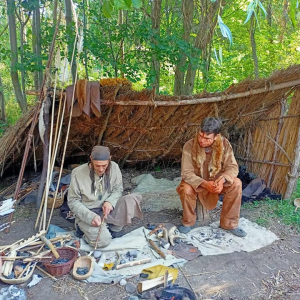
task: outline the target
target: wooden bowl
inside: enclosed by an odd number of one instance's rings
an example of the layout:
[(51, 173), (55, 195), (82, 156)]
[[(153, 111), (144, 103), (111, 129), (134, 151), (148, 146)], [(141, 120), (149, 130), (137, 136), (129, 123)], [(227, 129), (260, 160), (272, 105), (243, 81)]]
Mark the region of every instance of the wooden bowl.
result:
[(295, 200), (294, 198), (294, 204), (296, 208), (295, 209), (296, 212), (299, 207), (300, 209), (300, 198), (296, 198)]
[(33, 266), (29, 273), (25, 276), (23, 276), (20, 278), (9, 279), (1, 275), (0, 276), (0, 280), (4, 282), (4, 283), (11, 284), (20, 284), (25, 282), (30, 279), (31, 275), (32, 276), (35, 269), (35, 266)]
[[(91, 276), (92, 273), (94, 269), (94, 261), (95, 263), (94, 257), (88, 256), (80, 256), (75, 262), (73, 268), (73, 277), (78, 280), (82, 280), (86, 279)], [(78, 267), (82, 267), (80, 268), (87, 267), (88, 269), (88, 273), (84, 275), (80, 275), (76, 272)]]

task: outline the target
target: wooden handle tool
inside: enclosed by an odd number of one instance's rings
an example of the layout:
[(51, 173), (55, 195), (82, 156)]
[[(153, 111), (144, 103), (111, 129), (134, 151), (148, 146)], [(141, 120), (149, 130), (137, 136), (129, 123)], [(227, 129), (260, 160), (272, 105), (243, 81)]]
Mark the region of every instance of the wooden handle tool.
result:
[(146, 239), (150, 244), (153, 249), (163, 258), (166, 259), (166, 256), (159, 248), (155, 243), (154, 241), (148, 238), (146, 233), (144, 228), (144, 234)]
[(56, 249), (55, 249), (53, 245), (48, 239), (43, 236), (40, 237), (40, 238), (50, 249), (54, 255), (57, 260), (60, 256)]
[(102, 227), (105, 220), (105, 217), (103, 217), (101, 223), (99, 227), (98, 234), (96, 240), (95, 247), (94, 248), (94, 252), (97, 248), (98, 242), (99, 240)]

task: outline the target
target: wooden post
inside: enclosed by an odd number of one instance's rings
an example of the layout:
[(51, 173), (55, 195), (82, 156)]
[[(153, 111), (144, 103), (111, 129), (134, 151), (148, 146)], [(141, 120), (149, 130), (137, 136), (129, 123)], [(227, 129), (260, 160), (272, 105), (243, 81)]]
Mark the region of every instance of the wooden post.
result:
[(210, 219), (209, 215), (209, 211), (203, 207), (203, 206), (199, 199), (197, 199), (196, 205), (196, 209), (197, 221), (199, 221), (202, 225), (207, 224)]
[[(276, 160), (276, 159), (278, 151), (278, 144), (281, 131), (283, 125), (283, 121), (284, 121), (281, 117), (284, 116), (285, 113), (287, 108), (286, 103), (286, 99), (282, 99), (280, 105), (281, 103), (281, 107), (280, 118), (279, 118), (277, 126), (277, 131), (275, 139), (276, 142), (274, 146), (274, 150), (272, 160), (274, 163)], [(274, 171), (274, 165), (271, 165), (271, 167), (267, 183), (267, 186), (270, 187)]]
[(295, 156), (294, 160), (289, 177), (289, 181), (288, 184), (284, 197), (284, 199), (290, 199), (296, 185), (297, 180), (299, 175), (299, 171), (300, 157), (300, 126), (298, 127), (298, 131), (297, 142), (295, 148)]

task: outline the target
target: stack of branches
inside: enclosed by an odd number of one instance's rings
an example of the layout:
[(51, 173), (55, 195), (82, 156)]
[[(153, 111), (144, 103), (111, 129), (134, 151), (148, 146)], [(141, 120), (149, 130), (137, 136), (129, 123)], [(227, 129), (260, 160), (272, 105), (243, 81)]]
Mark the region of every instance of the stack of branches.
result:
[[(27, 141), (27, 134), (31, 125), (34, 113), (38, 106), (34, 106), (29, 108), (27, 112), (18, 120), (14, 126), (10, 127), (1, 139), (0, 145), (0, 177), (2, 177), (4, 170), (11, 166), (12, 162), (13, 164), (16, 158), (17, 159), (23, 156), (25, 145)], [(33, 151), (31, 154), (33, 155)], [(34, 141), (37, 142), (37, 140)]]

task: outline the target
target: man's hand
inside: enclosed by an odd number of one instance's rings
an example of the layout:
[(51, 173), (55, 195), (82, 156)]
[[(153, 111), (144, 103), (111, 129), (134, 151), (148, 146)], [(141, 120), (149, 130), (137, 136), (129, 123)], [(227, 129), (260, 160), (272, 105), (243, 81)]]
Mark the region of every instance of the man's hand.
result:
[(107, 218), (108, 214), (113, 210), (113, 208), (111, 204), (112, 203), (106, 202), (105, 201), (102, 207), (103, 212), (104, 216), (104, 218)]
[(210, 192), (212, 193), (216, 193), (215, 190), (214, 181), (203, 181), (200, 186), (204, 188)]
[(91, 226), (95, 227), (99, 227), (101, 224), (101, 217), (98, 215), (96, 215), (92, 221)]
[(215, 182), (212, 183), (214, 183), (214, 187), (213, 192), (214, 193), (220, 194), (223, 189), (224, 179), (225, 178), (221, 178), (219, 181)]
[(218, 181), (219, 182), (211, 181), (204, 181), (201, 183), (201, 187), (205, 188), (207, 190), (211, 193), (218, 194), (223, 190), (224, 178), (223, 178)]

